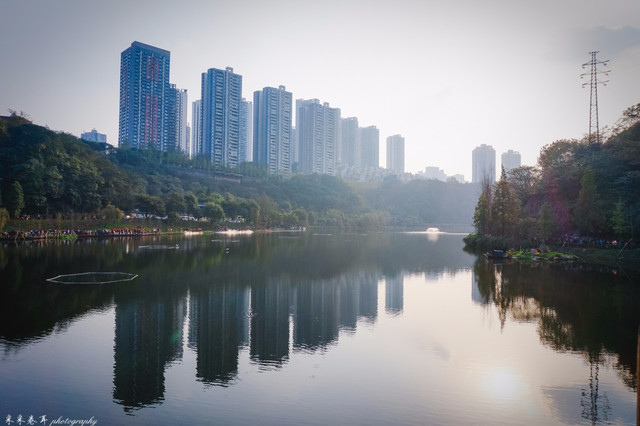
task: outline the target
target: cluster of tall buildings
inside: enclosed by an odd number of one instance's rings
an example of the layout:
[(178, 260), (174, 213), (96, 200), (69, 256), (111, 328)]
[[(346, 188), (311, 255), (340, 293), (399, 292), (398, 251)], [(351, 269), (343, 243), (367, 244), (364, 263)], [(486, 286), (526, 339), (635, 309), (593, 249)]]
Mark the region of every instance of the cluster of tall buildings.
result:
[[(192, 103), (192, 127), (187, 122), (187, 92), (170, 83), (170, 52), (134, 41), (121, 55), (119, 127), (118, 145), (136, 148), (152, 147), (162, 151), (180, 150), (190, 157), (205, 156), (215, 168), (236, 167), (241, 163), (251, 161), (263, 165), (273, 174), (289, 173), (293, 171), (305, 173), (337, 174), (339, 170), (379, 168), (379, 130), (374, 126), (360, 128), (357, 118), (342, 118), (340, 109), (314, 99), (307, 100), (299, 99), (295, 101), (295, 126), (293, 96), (284, 86), (269, 87), (253, 92), (253, 103), (242, 97), (242, 76), (233, 72), (233, 68), (219, 69), (211, 68), (201, 75), (201, 98)], [(404, 173), (404, 138), (395, 134), (387, 139), (387, 168), (398, 174)]]
[[(489, 145), (483, 144), (472, 150), (472, 183), (481, 183), (487, 181), (493, 184), (496, 180), (496, 153), (493, 147)], [(501, 168), (507, 172), (521, 166), (521, 156), (518, 151), (509, 150), (501, 155)]]

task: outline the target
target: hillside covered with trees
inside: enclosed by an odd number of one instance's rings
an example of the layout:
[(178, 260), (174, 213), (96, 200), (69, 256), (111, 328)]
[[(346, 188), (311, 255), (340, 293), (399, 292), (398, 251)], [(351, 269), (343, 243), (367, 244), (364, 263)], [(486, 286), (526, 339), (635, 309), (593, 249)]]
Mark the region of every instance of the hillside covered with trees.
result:
[(167, 218), (177, 224), (180, 216), (206, 217), (213, 222), (242, 217), (252, 226), (265, 227), (322, 225), (358, 230), (375, 229), (384, 226), (419, 227), (443, 224), (470, 225), (477, 191), (474, 185), (430, 180), (416, 180), (405, 183), (393, 178), (377, 183), (348, 182), (330, 175), (314, 175), (270, 176), (256, 164), (246, 163), (237, 169), (213, 172), (202, 158), (191, 160), (176, 152), (165, 153), (152, 150), (118, 149), (102, 144), (84, 142), (69, 134), (57, 133), (33, 124), (23, 116), (14, 113), (8, 117), (0, 117), (0, 214), (6, 218), (35, 217), (109, 217), (116, 221), (125, 213), (138, 212)]
[(546, 241), (565, 242), (570, 239), (578, 239), (584, 242), (600, 240), (627, 241), (637, 235), (640, 222), (640, 103), (625, 110), (622, 117), (605, 141), (600, 143), (585, 137), (581, 140), (559, 140), (542, 148), (536, 167), (523, 167), (504, 173), (494, 185), (484, 184), (475, 208), (474, 219), (476, 234), (469, 241), (473, 247), (477, 239), (490, 237), (503, 239), (504, 243), (526, 243)]

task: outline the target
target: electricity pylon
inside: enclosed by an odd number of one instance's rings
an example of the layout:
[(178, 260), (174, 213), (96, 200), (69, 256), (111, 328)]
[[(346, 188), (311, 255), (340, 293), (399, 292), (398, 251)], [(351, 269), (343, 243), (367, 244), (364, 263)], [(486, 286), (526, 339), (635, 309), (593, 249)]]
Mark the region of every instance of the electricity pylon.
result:
[(598, 51), (589, 52), (592, 60), (581, 65), (584, 70), (588, 66), (590, 66), (590, 72), (586, 72), (580, 75), (581, 79), (590, 74), (590, 82), (586, 82), (582, 84), (583, 88), (590, 84), (590, 102), (589, 125), (589, 132), (588, 139), (589, 143), (600, 142), (598, 110), (598, 103), (597, 88), (598, 84), (602, 84), (606, 86), (607, 81), (598, 81), (598, 74), (608, 75), (609, 70), (599, 71), (597, 70), (598, 65), (607, 66), (608, 60), (601, 61), (596, 59)]

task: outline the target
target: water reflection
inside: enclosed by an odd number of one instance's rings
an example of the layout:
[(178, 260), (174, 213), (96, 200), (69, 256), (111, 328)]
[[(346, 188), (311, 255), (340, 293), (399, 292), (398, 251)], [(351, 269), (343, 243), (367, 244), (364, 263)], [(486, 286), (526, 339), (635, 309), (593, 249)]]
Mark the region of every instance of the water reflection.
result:
[[(421, 276), (430, 285), (444, 276), (471, 270), (471, 301), (496, 314), (502, 331), (511, 323), (535, 323), (540, 342), (556, 351), (576, 354), (584, 359), (584, 374), (580, 382), (566, 387), (549, 387), (544, 390), (559, 419), (576, 419), (572, 413), (562, 414), (563, 409), (581, 410), (578, 416), (593, 423), (611, 420), (609, 396), (600, 384), (600, 371), (603, 366), (613, 366), (629, 389), (636, 389), (635, 366), (637, 325), (640, 321), (640, 291), (632, 273), (614, 275), (608, 270), (587, 270), (583, 266), (561, 265), (526, 266), (513, 263), (495, 264), (462, 252), (460, 239), (441, 234), (435, 242), (423, 235), (384, 234), (380, 235), (304, 236), (298, 239), (261, 236), (243, 239), (167, 238), (152, 241), (53, 247), (22, 247), (0, 250), (0, 267), (5, 283), (0, 288), (0, 339), (17, 350), (58, 331), (91, 312), (113, 308), (115, 316), (113, 355), (113, 400), (128, 412), (141, 407), (162, 404), (167, 392), (167, 369), (190, 354), (195, 354), (194, 368), (188, 377), (208, 387), (238, 387), (242, 357), (261, 370), (287, 371), (295, 354), (329, 353), (345, 335), (355, 335), (359, 327), (373, 325), (383, 317), (398, 322), (408, 317), (413, 300), (406, 295), (413, 277)], [(139, 274), (137, 281), (123, 285), (79, 287), (46, 285), (44, 278), (58, 274), (95, 270), (125, 271)], [(498, 365), (479, 378), (483, 388), (500, 401), (509, 401), (527, 393), (517, 370)], [(459, 356), (443, 338), (433, 342), (426, 339), (421, 344), (435, 353), (439, 362), (447, 363)], [(139, 250), (141, 244), (172, 246), (171, 250)], [(469, 301), (468, 278), (465, 274), (464, 300)]]
[(114, 360), (114, 400), (128, 408), (139, 407), (160, 402), (163, 398), (165, 389), (164, 372), (168, 364), (182, 358), (183, 326), (186, 316), (186, 300), (180, 292), (174, 294), (164, 291), (160, 294), (156, 293), (140, 292), (135, 299), (116, 294)]
[(404, 290), (403, 286), (404, 282), (404, 276), (399, 274), (393, 277), (387, 277), (385, 280), (385, 310), (389, 313), (394, 314), (398, 314), (402, 313), (403, 307), (403, 302)]
[[(608, 421), (611, 407), (608, 395), (600, 391), (599, 374), (601, 366), (610, 365), (616, 369), (623, 382), (631, 389), (637, 389), (635, 350), (637, 326), (640, 322), (640, 289), (633, 278), (634, 272), (619, 274), (617, 269), (601, 266), (591, 266), (579, 264), (539, 264), (530, 266), (509, 262), (496, 263), (480, 259), (474, 264), (472, 278), (472, 301), (483, 305), (495, 307), (502, 328), (507, 320), (537, 323), (540, 340), (557, 351), (581, 354), (588, 366), (578, 402), (581, 409), (581, 417), (593, 424)], [(560, 398), (565, 392), (555, 389), (548, 392)]]
[(249, 296), (247, 290), (236, 286), (225, 284), (193, 288), (190, 293), (189, 330), (189, 346), (197, 352), (196, 377), (205, 383), (220, 385), (226, 385), (236, 378), (238, 370), (239, 347), (246, 345), (247, 341), (247, 317)]

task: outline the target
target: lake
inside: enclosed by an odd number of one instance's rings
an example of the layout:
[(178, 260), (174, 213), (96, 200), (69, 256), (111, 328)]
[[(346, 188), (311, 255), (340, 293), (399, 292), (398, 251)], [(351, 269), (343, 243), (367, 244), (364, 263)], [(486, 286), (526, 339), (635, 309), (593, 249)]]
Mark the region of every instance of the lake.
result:
[[(25, 244), (0, 248), (0, 414), (13, 424), (69, 424), (75, 420), (86, 424), (221, 425), (452, 425), (471, 424), (504, 425), (635, 424), (637, 405), (636, 359), (640, 306), (640, 279), (637, 271), (577, 264), (538, 264), (496, 263), (463, 251), (462, 235), (417, 233), (319, 234), (310, 232), (258, 234), (247, 236), (163, 236), (122, 239), (96, 239), (64, 244)], [(101, 284), (66, 284), (46, 282), (49, 277), (88, 272), (119, 272), (138, 275), (134, 280)]]

